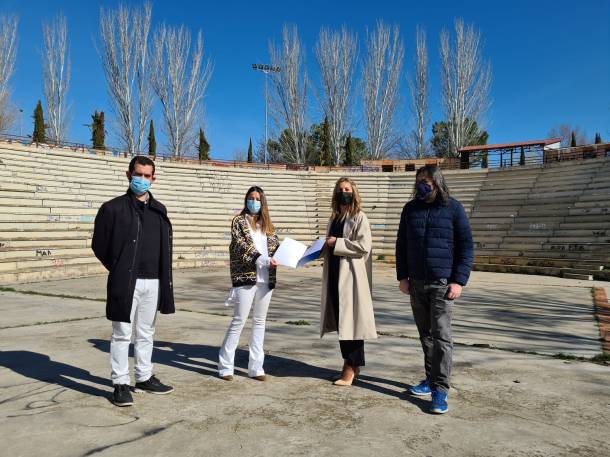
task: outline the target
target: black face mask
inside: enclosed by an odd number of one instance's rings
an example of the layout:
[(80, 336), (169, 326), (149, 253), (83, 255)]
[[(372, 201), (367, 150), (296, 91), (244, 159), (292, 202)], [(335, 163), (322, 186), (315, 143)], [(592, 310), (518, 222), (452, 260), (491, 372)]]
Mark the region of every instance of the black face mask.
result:
[(351, 204), (353, 200), (353, 193), (351, 192), (340, 192), (337, 194), (339, 203), (343, 205), (351, 205)]

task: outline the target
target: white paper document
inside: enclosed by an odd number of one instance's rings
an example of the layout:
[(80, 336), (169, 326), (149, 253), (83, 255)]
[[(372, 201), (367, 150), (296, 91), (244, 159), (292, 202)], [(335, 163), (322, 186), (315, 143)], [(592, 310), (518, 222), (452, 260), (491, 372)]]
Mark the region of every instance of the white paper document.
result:
[(304, 244), (300, 242), (287, 237), (282, 242), (273, 257), (280, 265), (296, 268), (303, 265), (309, 261), (317, 259), (320, 255), (321, 251), (324, 246), (325, 240), (323, 239), (316, 240), (309, 248)]

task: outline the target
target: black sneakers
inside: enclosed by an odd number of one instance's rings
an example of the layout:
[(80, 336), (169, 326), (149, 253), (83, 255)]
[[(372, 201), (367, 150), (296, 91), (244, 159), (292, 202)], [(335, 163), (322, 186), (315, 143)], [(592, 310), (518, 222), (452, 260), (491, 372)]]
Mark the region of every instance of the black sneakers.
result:
[[(154, 375), (146, 381), (135, 384), (134, 392), (140, 393), (145, 392), (156, 394), (167, 394), (173, 391), (174, 387), (162, 384)], [(128, 384), (114, 384), (114, 391), (112, 401), (116, 406), (129, 406), (133, 405), (133, 398), (131, 394), (130, 387)]]
[(133, 399), (130, 390), (130, 386), (126, 384), (114, 384), (114, 390), (112, 402), (117, 406), (129, 406), (133, 405)]
[(173, 392), (174, 388), (171, 386), (165, 385), (162, 383), (153, 375), (147, 381), (141, 382), (136, 382), (134, 392), (139, 393), (145, 392), (162, 395), (167, 394)]

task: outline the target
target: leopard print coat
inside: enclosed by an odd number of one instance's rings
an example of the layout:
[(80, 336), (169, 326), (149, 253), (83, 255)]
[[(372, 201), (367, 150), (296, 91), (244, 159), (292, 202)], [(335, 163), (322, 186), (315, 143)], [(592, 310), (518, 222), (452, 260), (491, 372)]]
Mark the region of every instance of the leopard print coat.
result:
[[(250, 234), (250, 228), (245, 215), (239, 215), (232, 219), (231, 232), (231, 241), (229, 249), (230, 253), (230, 272), (233, 287), (237, 287), (256, 284), (257, 275), (256, 260), (261, 254), (256, 250)], [(279, 240), (276, 233), (267, 236), (269, 258), (273, 256), (279, 246)], [(269, 268), (269, 288), (274, 289), (276, 282), (277, 273), (275, 268)]]

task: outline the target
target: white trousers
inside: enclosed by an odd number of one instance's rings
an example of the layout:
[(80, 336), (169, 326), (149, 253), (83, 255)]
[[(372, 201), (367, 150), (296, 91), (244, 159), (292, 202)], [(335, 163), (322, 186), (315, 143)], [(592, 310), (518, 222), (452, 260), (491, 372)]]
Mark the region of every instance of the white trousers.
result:
[(220, 376), (233, 375), (235, 352), (239, 342), (240, 336), (251, 309), (253, 306), (252, 331), (249, 344), (249, 354), (248, 373), (250, 377), (265, 375), (263, 367), (264, 359), (264, 341), (266, 317), (272, 293), (267, 284), (258, 282), (255, 286), (245, 286), (236, 288), (237, 300), (234, 310), (234, 315), (226, 334), (220, 351), (218, 368)]
[(130, 318), (131, 323), (113, 321), (110, 348), (111, 376), (112, 384), (130, 384), (129, 365), (129, 347), (132, 335), (132, 326), (135, 326), (134, 351), (134, 369), (136, 382), (143, 382), (149, 379), (153, 373), (153, 368), (152, 364), (153, 340), (158, 303), (159, 279), (137, 279), (133, 299)]

